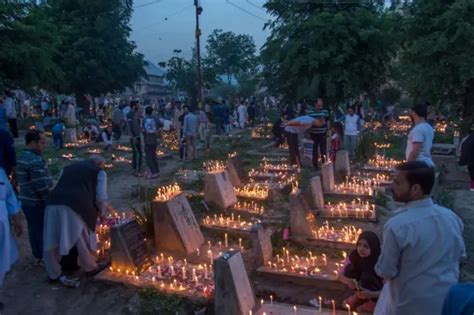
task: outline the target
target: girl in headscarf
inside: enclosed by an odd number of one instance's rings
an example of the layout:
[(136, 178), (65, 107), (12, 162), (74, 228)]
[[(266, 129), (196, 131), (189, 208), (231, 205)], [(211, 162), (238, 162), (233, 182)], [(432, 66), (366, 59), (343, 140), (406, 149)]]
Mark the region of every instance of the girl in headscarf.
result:
[(355, 294), (344, 301), (344, 304), (350, 305), (351, 309), (360, 312), (374, 312), (377, 299), (383, 286), (382, 279), (376, 275), (374, 268), (377, 262), (381, 252), (380, 240), (374, 232), (369, 231), (365, 231), (360, 234), (356, 245), (356, 249), (352, 251), (346, 260), (338, 275), (338, 280), (346, 285), (351, 289), (355, 290)]

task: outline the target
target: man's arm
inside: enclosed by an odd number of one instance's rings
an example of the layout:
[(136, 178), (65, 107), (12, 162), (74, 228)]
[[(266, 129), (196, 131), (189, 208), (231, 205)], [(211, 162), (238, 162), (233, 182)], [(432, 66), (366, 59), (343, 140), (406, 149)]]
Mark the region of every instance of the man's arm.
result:
[(375, 267), (376, 273), (381, 277), (387, 280), (395, 279), (398, 276), (400, 264), (401, 256), (401, 251), (399, 247), (398, 242), (394, 233), (392, 229), (388, 227), (385, 227), (384, 232), (382, 251), (378, 261)]
[(416, 161), (418, 156), (420, 152), (422, 147), (422, 143), (420, 142), (413, 142), (412, 144), (412, 148), (411, 152), (410, 152), (408, 157), (408, 161)]

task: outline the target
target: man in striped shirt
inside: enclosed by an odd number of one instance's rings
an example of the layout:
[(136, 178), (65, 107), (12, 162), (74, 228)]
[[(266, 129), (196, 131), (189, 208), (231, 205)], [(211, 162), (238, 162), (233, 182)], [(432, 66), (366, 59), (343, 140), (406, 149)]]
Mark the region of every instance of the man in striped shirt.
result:
[(45, 201), (50, 191), (53, 187), (53, 183), (52, 178), (45, 162), (42, 157), (42, 153), (46, 146), (46, 139), (44, 133), (38, 130), (33, 129), (28, 131), (25, 136), (26, 147), (21, 154), (17, 162), (17, 180), (19, 187), (19, 198), (28, 224), (29, 238), (33, 254), (38, 263), (42, 261), (43, 243), (43, 227), (45, 208)]
[[(318, 98), (315, 104), (314, 110), (310, 111), (308, 115), (317, 120), (310, 130), (310, 135), (313, 142), (313, 165), (316, 170), (320, 169), (319, 168), (318, 163), (319, 156), (323, 160), (327, 154), (327, 143), (326, 139), (327, 133), (329, 129), (329, 112), (325, 109), (323, 109), (323, 102), (321, 98)], [(317, 153), (319, 148), (319, 154)]]

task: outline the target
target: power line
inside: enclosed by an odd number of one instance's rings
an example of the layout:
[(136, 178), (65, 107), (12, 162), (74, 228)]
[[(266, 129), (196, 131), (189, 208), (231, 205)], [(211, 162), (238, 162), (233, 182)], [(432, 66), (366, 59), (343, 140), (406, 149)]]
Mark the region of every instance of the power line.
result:
[(164, 17), (163, 20), (161, 20), (157, 22), (149, 24), (136, 30), (137, 31), (139, 31), (147, 29), (161, 24), (168, 20), (170, 18), (180, 14), (187, 10), (189, 8), (194, 6), (192, 3), (191, 5), (187, 5), (179, 10), (169, 14), (169, 15)]
[(244, 12), (250, 15), (263, 21), (268, 22), (269, 20), (255, 14), (250, 11), (247, 10), (239, 6), (234, 3), (233, 4), (230, 0), (226, 0), (227, 3)]
[(154, 0), (154, 1), (138, 5), (133, 6), (133, 8), (136, 8), (134, 9), (139, 8), (145, 7), (147, 6), (156, 4), (163, 1), (164, 0)]
[(260, 6), (259, 6), (255, 4), (249, 0), (246, 0), (246, 2), (254, 7), (259, 9), (265, 12), (268, 12)]

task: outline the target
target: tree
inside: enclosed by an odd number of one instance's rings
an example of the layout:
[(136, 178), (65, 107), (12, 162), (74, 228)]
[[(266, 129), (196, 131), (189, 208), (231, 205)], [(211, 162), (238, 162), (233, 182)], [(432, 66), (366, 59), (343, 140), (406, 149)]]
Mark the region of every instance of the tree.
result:
[(264, 76), (271, 92), (284, 95), (287, 100), (322, 97), (330, 102), (338, 102), (367, 92), (372, 98), (378, 90), (388, 79), (391, 60), (395, 53), (395, 41), (390, 32), (390, 17), (383, 10), (383, 4), (364, 1), (343, 4), (312, 2), (284, 2), (276, 0), (269, 0), (265, 6), (270, 13), (276, 17), (269, 25), (271, 34), (264, 46), (261, 55), (264, 68)]
[(62, 79), (63, 74), (53, 59), (57, 56), (58, 34), (56, 27), (50, 17), (48, 17), (43, 7), (21, 4), (10, 4), (0, 4), (0, 7), (0, 58), (0, 89), (7, 87), (17, 87), (28, 90), (34, 87), (49, 88)]
[(225, 75), (227, 78), (227, 83), (231, 86), (232, 78), (236, 78), (239, 73), (248, 71), (255, 67), (256, 63), (256, 59), (255, 55), (256, 49), (255, 44), (252, 37), (248, 35), (238, 35), (232, 32), (224, 32), (221, 30), (217, 29), (208, 37), (206, 46), (207, 54), (204, 63), (210, 68), (212, 68), (219, 75)]
[(56, 23), (60, 29), (62, 41), (60, 47), (61, 54), (58, 59), (58, 63), (65, 73), (65, 79), (57, 88), (67, 93), (74, 93), (86, 112), (88, 108), (85, 104), (84, 94), (95, 96), (110, 92), (119, 91), (132, 85), (140, 76), (145, 75), (143, 56), (135, 52), (135, 44), (128, 40), (131, 31), (129, 24), (132, 11), (132, 0), (50, 0), (49, 4)]
[(433, 105), (446, 107), (447, 103), (452, 106), (452, 113), (463, 113), (465, 117), (474, 115), (474, 60), (473, 56), (474, 46), (474, 2), (470, 0), (418, 0), (403, 6), (404, 21), (403, 26), (403, 43), (400, 55), (400, 68), (401, 76), (400, 83), (416, 100), (430, 100)]

